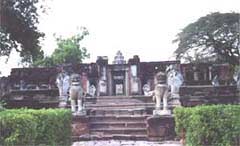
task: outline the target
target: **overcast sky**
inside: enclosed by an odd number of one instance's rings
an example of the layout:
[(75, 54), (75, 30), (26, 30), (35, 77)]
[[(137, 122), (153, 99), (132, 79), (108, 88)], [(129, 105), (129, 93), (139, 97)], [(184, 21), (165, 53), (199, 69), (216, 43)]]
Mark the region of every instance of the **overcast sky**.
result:
[[(91, 58), (83, 62), (95, 62), (98, 55), (99, 56), (108, 56), (110, 64), (118, 50), (121, 50), (126, 60), (134, 55), (139, 55), (141, 61), (151, 61), (170, 60), (178, 44), (172, 44), (172, 40), (176, 38), (176, 34), (180, 32), (182, 28), (198, 19), (199, 17), (204, 16), (212, 12), (240, 12), (240, 0), (158, 0), (53, 0), (47, 3), (49, 3), (50, 10), (48, 10), (48, 14), (41, 16), (40, 20), (39, 29), (46, 34), (45, 40), (41, 43), (46, 54), (46, 55), (50, 55), (56, 47), (53, 35), (55, 33), (58, 35), (69, 36), (77, 33), (77, 27), (86, 27), (90, 34), (82, 42), (82, 46), (86, 47), (90, 54)], [(17, 56), (14, 52), (8, 64), (5, 64), (3, 58), (1, 60), (1, 66), (0, 71), (5, 75), (9, 74), (10, 68), (13, 67), (17, 67)]]

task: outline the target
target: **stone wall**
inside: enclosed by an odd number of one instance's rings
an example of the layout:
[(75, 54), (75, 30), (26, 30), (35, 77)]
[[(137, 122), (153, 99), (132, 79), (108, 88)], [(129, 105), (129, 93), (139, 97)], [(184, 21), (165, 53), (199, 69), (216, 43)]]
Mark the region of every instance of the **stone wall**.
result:
[(13, 68), (9, 77), (9, 79), (11, 87), (15, 86), (13, 85), (18, 85), (22, 82), (21, 81), (26, 85), (31, 84), (38, 85), (45, 84), (55, 86), (55, 84), (56, 76), (58, 72), (57, 68)]
[(58, 90), (56, 89), (47, 89), (45, 90), (12, 90), (7, 93), (3, 98), (3, 100), (7, 103), (6, 107), (9, 108), (18, 108), (25, 107), (37, 109), (40, 108), (54, 108), (58, 107), (58, 101), (59, 103), (58, 96)]
[(204, 104), (238, 104), (239, 100), (239, 96), (238, 95), (239, 93), (237, 89), (237, 86), (224, 86), (224, 85), (213, 87), (215, 86), (208, 85), (204, 85), (206, 86), (184, 86), (180, 87), (180, 93), (179, 91), (180, 99), (180, 100), (183, 106), (194, 106)]
[(14, 87), (12, 86), (20, 85), (22, 81), (25, 86), (30, 84), (40, 86), (44, 84), (49, 86), (52, 88), (56, 88), (56, 83), (55, 85), (56, 78), (62, 67), (66, 72), (68, 72), (70, 74), (74, 72), (82, 75), (82, 73), (87, 73), (85, 74), (89, 77), (87, 78), (91, 78), (90, 82), (94, 82), (98, 77), (97, 65), (93, 63), (89, 64), (84, 64), (68, 65), (61, 67), (38, 68), (13, 68), (9, 77), (9, 82), (12, 88)]

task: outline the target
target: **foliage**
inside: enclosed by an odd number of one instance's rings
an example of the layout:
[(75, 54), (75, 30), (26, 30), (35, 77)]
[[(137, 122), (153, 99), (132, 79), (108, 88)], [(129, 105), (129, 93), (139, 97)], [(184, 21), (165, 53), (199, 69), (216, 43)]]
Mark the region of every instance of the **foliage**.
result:
[(41, 66), (48, 67), (60, 64), (75, 64), (80, 63), (85, 59), (90, 57), (89, 53), (88, 53), (86, 48), (80, 46), (80, 42), (84, 39), (85, 36), (89, 34), (89, 33), (86, 29), (84, 27), (82, 33), (77, 34), (65, 39), (61, 37), (57, 37), (56, 39), (57, 43), (57, 47), (53, 53), (50, 57), (46, 57), (43, 59), (39, 60), (34, 63), (34, 66)]
[(50, 67), (55, 66), (55, 64), (52, 57), (47, 56), (42, 59), (39, 59), (32, 63), (34, 64), (31, 64), (35, 67)]
[(240, 105), (216, 105), (212, 106), (200, 106), (192, 108), (178, 108), (174, 109), (176, 128), (175, 126), (176, 134), (181, 135), (183, 131), (185, 131), (186, 140), (186, 144), (190, 146), (213, 145), (223, 146), (227, 146), (236, 145), (240, 143), (239, 139), (240, 137)]
[(45, 35), (37, 29), (37, 24), (39, 23), (38, 19), (39, 13), (38, 7), (39, 9), (45, 12), (46, 6), (41, 5), (39, 8), (37, 5), (41, 1), (45, 1), (43, 0), (1, 0), (0, 3), (0, 56), (9, 56), (12, 50), (14, 49), (19, 52), (23, 62), (30, 62), (35, 60), (38, 58), (43, 56), (43, 52), (39, 44), (39, 39)]
[(59, 109), (44, 109), (40, 110), (22, 109), (15, 109), (13, 110), (7, 110), (0, 112), (0, 128), (1, 126), (0, 133), (1, 133), (0, 138), (0, 145), (70, 145), (71, 127), (71, 113), (69, 110)]
[[(178, 59), (184, 59), (191, 62), (196, 59), (199, 61), (204, 61), (208, 60), (212, 61), (211, 58), (216, 58), (215, 62), (216, 61), (223, 63), (223, 62), (227, 62), (234, 65), (238, 64), (239, 60), (239, 56), (240, 34), (240, 13), (220, 13), (216, 12), (205, 16), (200, 18), (195, 22), (188, 25), (177, 35), (177, 39), (172, 42), (178, 42), (178, 47), (175, 52)], [(198, 55), (198, 58), (194, 57)]]

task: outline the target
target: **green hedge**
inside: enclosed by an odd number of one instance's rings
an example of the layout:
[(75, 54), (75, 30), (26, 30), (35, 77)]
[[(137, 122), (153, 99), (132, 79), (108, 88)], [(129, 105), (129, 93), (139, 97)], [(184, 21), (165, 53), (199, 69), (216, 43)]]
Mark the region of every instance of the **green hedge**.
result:
[(14, 145), (12, 146), (19, 145), (70, 145), (71, 140), (71, 113), (69, 110), (59, 109), (43, 109), (39, 110), (27, 109), (14, 109), (12, 110), (5, 110), (0, 113), (0, 145)]
[(234, 146), (239, 144), (240, 136), (240, 105), (214, 105), (212, 106), (199, 106), (192, 108), (186, 108), (180, 107), (174, 109), (176, 127), (175, 128), (176, 132), (180, 137), (184, 132), (186, 140), (186, 144), (190, 146), (203, 146), (207, 145), (216, 146)]

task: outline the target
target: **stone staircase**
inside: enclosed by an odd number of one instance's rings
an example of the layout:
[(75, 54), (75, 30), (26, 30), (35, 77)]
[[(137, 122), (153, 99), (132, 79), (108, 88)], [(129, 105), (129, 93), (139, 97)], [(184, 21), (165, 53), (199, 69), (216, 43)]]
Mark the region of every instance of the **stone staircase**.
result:
[[(99, 97), (86, 99), (85, 104), (87, 112), (87, 116), (85, 118), (88, 120), (83, 120), (87, 126), (88, 127), (85, 133), (81, 135), (75, 135), (74, 140), (108, 140), (112, 139), (131, 140), (148, 140), (147, 123), (146, 119), (151, 116), (155, 105), (151, 97), (141, 96), (101, 96)], [(82, 129), (81, 125), (80, 128), (75, 129)], [(170, 110), (172, 108), (170, 104)]]
[(95, 116), (90, 118), (90, 134), (93, 138), (98, 139), (128, 139), (135, 140), (146, 139), (147, 137), (146, 124), (145, 122), (146, 116)]
[(151, 97), (137, 96), (103, 96), (95, 98), (95, 101), (90, 102), (86, 102), (86, 106), (88, 113), (88, 115), (106, 115), (106, 116), (110, 115), (114, 116), (125, 115), (127, 116), (132, 115), (140, 115), (153, 114), (149, 112), (151, 112), (154, 106), (154, 102), (151, 99)]
[(113, 139), (138, 140), (147, 140), (146, 118), (151, 115), (150, 111), (151, 112), (155, 104), (151, 101), (151, 97), (129, 96), (102, 96), (96, 98), (95, 101), (86, 103), (86, 107), (88, 112), (89, 118), (90, 135), (91, 139), (96, 139), (100, 140)]

